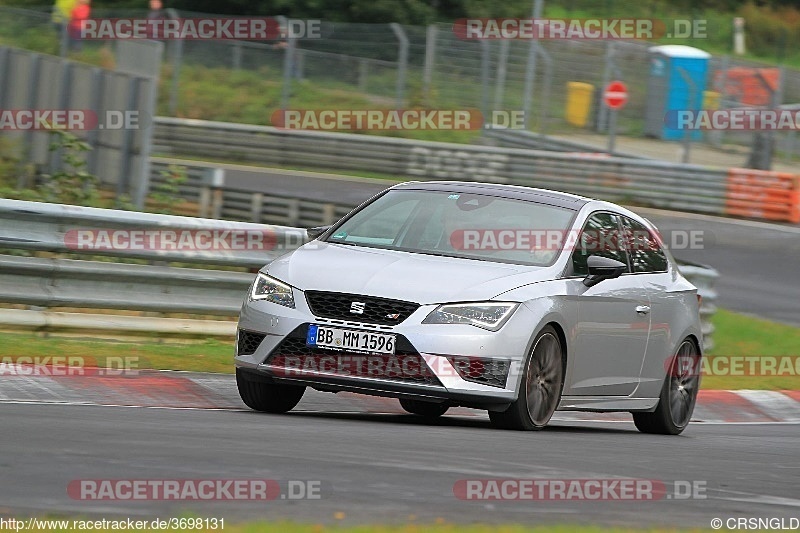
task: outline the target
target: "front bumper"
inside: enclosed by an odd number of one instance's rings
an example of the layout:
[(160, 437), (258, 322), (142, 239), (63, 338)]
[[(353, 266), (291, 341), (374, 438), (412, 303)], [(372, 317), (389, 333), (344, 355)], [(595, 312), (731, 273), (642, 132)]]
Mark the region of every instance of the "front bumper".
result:
[[(345, 391), (384, 396), (426, 399), (473, 407), (501, 409), (516, 399), (520, 373), (536, 321), (527, 306), (520, 306), (508, 322), (498, 331), (494, 332), (468, 325), (452, 324), (443, 325), (420, 323), (437, 305), (423, 305), (399, 325), (388, 326), (316, 317), (309, 309), (302, 291), (294, 289), (295, 309), (264, 301), (246, 301), (240, 315), (238, 331), (263, 337), (254, 349), (239, 350), (239, 339), (237, 334), (236, 367), (256, 378), (277, 383), (303, 384), (324, 391)], [(315, 353), (320, 357), (329, 356), (327, 364), (318, 361), (310, 365), (305, 364), (309, 359), (295, 359), (289, 365), (283, 355), (308, 357), (316, 354), (304, 347), (304, 335), (309, 323), (397, 335), (396, 360), (392, 364), (406, 370), (411, 367), (413, 375), (384, 373), (377, 377), (371, 373), (357, 370), (369, 368), (375, 356), (322, 350)], [(491, 385), (463, 378), (465, 368), (457, 369), (451, 361), (452, 357), (463, 357), (492, 361), (508, 373), (503, 387), (499, 380)], [(334, 361), (338, 355), (349, 359), (344, 374)], [(287, 352), (288, 342), (292, 348)]]

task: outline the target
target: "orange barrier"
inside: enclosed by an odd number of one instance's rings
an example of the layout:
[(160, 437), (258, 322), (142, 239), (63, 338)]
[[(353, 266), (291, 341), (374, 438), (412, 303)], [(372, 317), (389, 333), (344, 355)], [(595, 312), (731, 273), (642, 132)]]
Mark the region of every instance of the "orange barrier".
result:
[(796, 223), (800, 223), (800, 176), (794, 174), (777, 172), (745, 169), (730, 169), (727, 178), (726, 205), (725, 212), (730, 215)]
[(732, 67), (726, 71), (722, 70), (717, 71), (714, 78), (715, 86), (724, 94), (726, 99), (737, 101), (740, 105), (767, 106), (772, 105), (772, 94), (778, 89), (780, 80), (780, 70), (774, 67), (764, 68)]

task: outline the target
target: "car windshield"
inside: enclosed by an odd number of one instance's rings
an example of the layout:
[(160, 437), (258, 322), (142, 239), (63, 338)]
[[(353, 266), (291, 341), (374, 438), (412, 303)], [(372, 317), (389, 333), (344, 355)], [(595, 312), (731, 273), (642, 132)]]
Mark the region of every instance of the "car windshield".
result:
[(326, 242), (405, 251), (443, 256), (540, 266), (549, 266), (554, 262), (562, 247), (563, 238), (576, 211), (559, 207), (521, 200), (495, 197), (486, 195), (414, 190), (390, 190), (339, 225), (325, 240)]

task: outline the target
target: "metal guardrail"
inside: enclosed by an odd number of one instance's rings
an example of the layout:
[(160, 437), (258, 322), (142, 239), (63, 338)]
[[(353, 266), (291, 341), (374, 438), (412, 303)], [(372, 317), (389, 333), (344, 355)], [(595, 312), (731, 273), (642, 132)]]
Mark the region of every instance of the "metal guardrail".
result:
[[(172, 261), (259, 268), (287, 250), (295, 248), (307, 240), (306, 231), (298, 228), (141, 213), (0, 199), (0, 248), (105, 255), (126, 259), (137, 258), (159, 263)], [(247, 288), (254, 278), (252, 273), (145, 264), (135, 264), (88, 260), (0, 255), (0, 303), (52, 308), (108, 309), (229, 316), (237, 316)], [(155, 250), (124, 245), (113, 249), (97, 249), (98, 241), (89, 249), (75, 250), (74, 231), (120, 231), (130, 238), (133, 231), (186, 232), (195, 237), (198, 231), (240, 232), (274, 236), (279, 245), (270, 250), (217, 250), (210, 252), (191, 250)], [(696, 265), (683, 265), (680, 270), (700, 289), (704, 304), (701, 311), (707, 348), (712, 347), (710, 318), (715, 310), (713, 285), (718, 275), (713, 269)], [(18, 325), (28, 320), (34, 323), (46, 323), (47, 317), (38, 316), (10, 322)], [(202, 334), (204, 325), (185, 326), (186, 333)], [(83, 324), (91, 330), (98, 322), (95, 315), (87, 316)], [(7, 320), (9, 312), (0, 313), (0, 321)], [(180, 329), (166, 327), (165, 332)], [(142, 325), (130, 325), (134, 330)]]
[[(280, 255), (301, 245), (307, 238), (305, 229), (230, 221), (43, 203), (0, 199), (0, 248), (121, 257), (131, 259), (143, 259), (148, 261), (194, 263), (198, 264), (258, 268)], [(164, 236), (163, 231), (173, 231), (174, 246), (169, 241), (157, 247), (149, 236), (157, 235), (159, 244)], [(192, 244), (198, 243), (210, 243), (208, 251)], [(114, 238), (126, 240), (122, 245), (114, 243)], [(181, 245), (181, 237), (189, 240), (186, 245)]]
[(152, 158), (151, 163), (151, 183), (157, 184), (164, 183), (165, 179), (163, 174), (171, 165), (178, 165), (186, 170), (187, 180), (179, 186), (179, 196), (196, 207), (196, 215), (217, 219), (245, 221), (263, 224), (275, 224), (304, 227), (311, 227), (329, 225), (347, 214), (355, 205), (312, 200), (280, 195), (268, 192), (268, 184), (265, 183), (265, 191), (255, 193), (250, 190), (239, 190), (228, 183), (222, 170), (210, 163), (196, 163), (184, 160), (179, 161), (159, 158)]
[[(595, 146), (574, 141), (570, 141), (529, 131), (495, 127), (484, 130), (480, 142), (492, 146), (561, 152), (568, 152), (572, 154), (605, 156), (609, 155)], [(615, 155), (626, 158), (635, 159), (650, 159), (639, 155), (616, 150)]]
[[(508, 183), (561, 190), (588, 196), (671, 209), (721, 215), (727, 214), (800, 223), (800, 176), (740, 169), (726, 169), (622, 157), (579, 157), (573, 154), (532, 150), (418, 141), (368, 135), (288, 130), (271, 127), (158, 117), (156, 121), (154, 152), (276, 166), (301, 167), (329, 170), (377, 172), (419, 180), (441, 179)], [(750, 194), (743, 197), (740, 188), (744, 182)]]
[(40, 307), (56, 307), (145, 311), (233, 316), (239, 312), (246, 291), (255, 276), (249, 273), (77, 260), (6, 256), (0, 255), (0, 268), (3, 287), (0, 291), (0, 301), (12, 304), (22, 304)]
[(711, 319), (717, 308), (716, 306), (717, 294), (714, 288), (716, 281), (719, 277), (719, 273), (714, 269), (708, 266), (685, 262), (680, 262), (679, 268), (682, 274), (693, 284), (697, 287), (698, 292), (702, 299), (700, 310), (704, 340), (704, 351), (711, 350), (714, 346), (713, 338), (714, 326)]
[[(305, 229), (257, 224), (0, 199), (0, 249), (80, 254), (84, 256), (108, 256), (130, 260), (144, 260), (157, 264), (136, 264), (88, 260), (0, 255), (0, 302), (50, 308), (118, 309), (122, 310), (233, 316), (238, 313), (246, 290), (254, 278), (253, 273), (170, 266), (163, 263), (171, 262), (257, 269), (289, 250), (296, 248), (308, 240)], [(98, 321), (87, 318), (85, 327), (92, 328)], [(199, 333), (204, 329), (190, 328), (186, 332)], [(204, 243), (213, 249), (203, 250)]]

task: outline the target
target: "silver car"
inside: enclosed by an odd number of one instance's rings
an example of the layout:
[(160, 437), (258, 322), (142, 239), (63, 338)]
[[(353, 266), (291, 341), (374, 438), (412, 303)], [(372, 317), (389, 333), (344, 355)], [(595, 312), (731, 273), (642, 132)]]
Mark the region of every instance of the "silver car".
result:
[(545, 428), (555, 411), (630, 411), (637, 428), (646, 433), (680, 434), (690, 421), (698, 390), (702, 338), (697, 291), (681, 274), (651, 223), (619, 205), (559, 192), (507, 185), (455, 182), (412, 182), (395, 186), (370, 199), (333, 226), (308, 231), (313, 240), (262, 268), (242, 307), (238, 328), (235, 359), (237, 383), (243, 403), (256, 410), (274, 413), (287, 412), (299, 403), (306, 387), (329, 392), (345, 391), (398, 398), (405, 411), (425, 417), (438, 417), (454, 406), (488, 410), (492, 424), (502, 428), (530, 430)]

